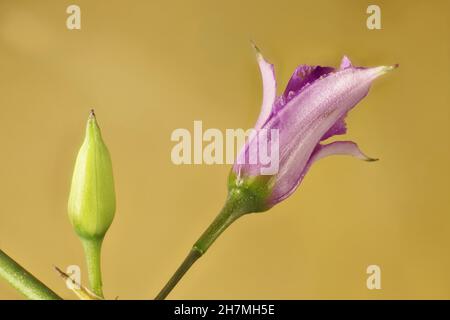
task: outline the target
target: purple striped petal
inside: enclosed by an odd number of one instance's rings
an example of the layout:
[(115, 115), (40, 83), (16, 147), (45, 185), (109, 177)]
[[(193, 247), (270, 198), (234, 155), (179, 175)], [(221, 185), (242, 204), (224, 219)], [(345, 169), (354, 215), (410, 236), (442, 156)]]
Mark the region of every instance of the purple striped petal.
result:
[[(335, 135), (340, 135), (345, 134), (347, 130), (345, 120), (347, 113), (346, 113), (328, 130), (322, 138), (321, 141), (325, 140)], [(340, 67), (339, 70), (344, 70), (350, 68), (360, 69), (364, 69), (365, 68), (359, 67), (353, 67), (353, 65), (350, 60), (347, 56), (344, 56), (341, 61)]]
[(292, 193), (297, 187), (306, 166), (314, 150), (324, 135), (353, 107), (363, 98), (367, 95), (372, 81), (381, 74), (384, 68), (359, 69), (349, 68), (332, 74), (315, 82), (296, 97), (271, 121), (267, 122), (267, 127), (279, 129), (280, 157), (279, 171), (276, 176), (271, 198), (272, 205), (277, 203)]
[(361, 160), (368, 161), (377, 161), (378, 159), (373, 158), (369, 157), (362, 152), (357, 145), (357, 144), (351, 141), (336, 141), (329, 144), (323, 145), (319, 144), (316, 147), (306, 165), (303, 171), (299, 176), (294, 187), (287, 193), (278, 198), (271, 198), (272, 203), (277, 203), (283, 200), (291, 195), (296, 189), (300, 184), (306, 174), (309, 170), (312, 165), (319, 160), (329, 156), (336, 155), (345, 155), (352, 156)]
[(266, 61), (256, 46), (254, 46), (257, 54), (257, 60), (261, 75), (262, 79), (263, 89), (263, 97), (261, 110), (257, 121), (255, 125), (255, 129), (259, 129), (266, 122), (270, 115), (271, 115), (276, 96), (277, 87), (274, 69), (274, 66)]
[(313, 66), (303, 65), (299, 65), (296, 69), (292, 75), (283, 94), (277, 99), (274, 107), (274, 111), (277, 112), (283, 107), (291, 100), (300, 93), (302, 89), (311, 84), (316, 80), (334, 71), (334, 68), (330, 67)]
[[(327, 146), (321, 146), (319, 142), (333, 135), (345, 133), (345, 126), (344, 119), (347, 113), (362, 99), (366, 96), (373, 80), (394, 67), (354, 68), (345, 56), (340, 70), (323, 74), (317, 78), (313, 75), (316, 67), (302, 68), (310, 71), (305, 74), (312, 76), (312, 82), (300, 80), (302, 76), (292, 78), (288, 86), (299, 91), (281, 108), (275, 108), (261, 128), (269, 131), (273, 129), (278, 130), (279, 142), (279, 172), (271, 177), (272, 192), (268, 200), (270, 207), (287, 197), (297, 188), (313, 158), (322, 157), (328, 153), (333, 154), (344, 152), (357, 154), (354, 147), (348, 143), (342, 144), (338, 143)], [(261, 167), (258, 163), (250, 165), (247, 160), (251, 152), (254, 157), (258, 139), (250, 139), (241, 153), (240, 160), (234, 165), (233, 170), (240, 179), (250, 176), (259, 176)]]
[(331, 143), (324, 145), (319, 144), (314, 151), (309, 161), (311, 165), (312, 164), (317, 161), (326, 157), (333, 155), (347, 155), (355, 157), (361, 160), (368, 161), (376, 161), (379, 159), (369, 157), (363, 153), (355, 142), (349, 141), (336, 141)]
[(311, 165), (320, 160), (329, 156), (336, 155), (343, 155), (352, 156), (358, 159), (370, 162), (377, 161), (379, 160), (376, 158), (372, 158), (363, 153), (355, 142), (349, 141), (337, 141), (324, 145), (321, 144), (317, 145), (311, 156), (305, 169), (301, 176), (301, 179), (297, 183), (297, 187), (301, 182), (301, 181), (311, 166)]
[(321, 139), (321, 141), (325, 140), (335, 135), (340, 135), (345, 134), (347, 130), (345, 120), (347, 113), (346, 113), (339, 119), (336, 122), (324, 135)]

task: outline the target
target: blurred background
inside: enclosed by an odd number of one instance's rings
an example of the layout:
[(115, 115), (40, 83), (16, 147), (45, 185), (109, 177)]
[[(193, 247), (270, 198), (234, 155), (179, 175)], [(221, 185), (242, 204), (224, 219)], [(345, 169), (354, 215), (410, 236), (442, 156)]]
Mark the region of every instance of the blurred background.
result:
[[(131, 299), (153, 299), (197, 239), (219, 211), (225, 199), (229, 165), (174, 165), (170, 159), (172, 130), (179, 128), (193, 129), (193, 120), (203, 120), (203, 128), (250, 128), (258, 116), (261, 99), (261, 82), (250, 40), (255, 41), (269, 61), (275, 65), (280, 92), (299, 63), (338, 66), (344, 53), (357, 65), (372, 66), (399, 63), (401, 67), (377, 80), (368, 96), (349, 114), (347, 139), (356, 141), (367, 154), (381, 159), (373, 164), (346, 157), (332, 157), (315, 164), (295, 194), (265, 214), (248, 215), (234, 224), (194, 266), (169, 297), (175, 299), (450, 299), (450, 161), (449, 138), (450, 5), (449, 1), (235, 1), (151, 1), (77, 0), (81, 10), (81, 30), (66, 29), (67, 8), (73, 1), (12, 1), (0, 0), (0, 247), (66, 299), (75, 299), (51, 266), (79, 265), (85, 270), (82, 248), (68, 220), (66, 206), (75, 157), (83, 139), (89, 108), (94, 107), (113, 160), (118, 200), (116, 218), (105, 240), (103, 251), (104, 292), (108, 298)], [(366, 268), (373, 264), (381, 266), (381, 290), (366, 289)], [(372, 3), (381, 7), (382, 30), (367, 30), (367, 8)], [(22, 299), (21, 295), (0, 279), (0, 299)], [(81, 281), (88, 283), (84, 272)]]

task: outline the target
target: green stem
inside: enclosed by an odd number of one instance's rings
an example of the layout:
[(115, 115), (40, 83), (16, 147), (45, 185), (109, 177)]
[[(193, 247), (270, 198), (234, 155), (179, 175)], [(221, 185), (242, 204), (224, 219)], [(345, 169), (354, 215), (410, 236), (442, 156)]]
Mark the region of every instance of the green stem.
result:
[(193, 248), (183, 262), (176, 271), (155, 299), (156, 300), (164, 300), (171, 291), (195, 262), (195, 261), (201, 257), (202, 253), (194, 248)]
[(221, 211), (215, 219), (197, 241), (186, 258), (167, 283), (154, 300), (164, 300), (194, 263), (202, 256), (227, 227), (231, 225), (235, 220), (247, 212), (244, 205), (242, 205), (242, 197), (231, 192), (226, 203)]
[(99, 297), (103, 298), (102, 282), (101, 269), (101, 248), (103, 239), (82, 239), (82, 242), (85, 254), (86, 261), (90, 286), (90, 289)]
[(0, 277), (2, 277), (11, 285), (29, 299), (36, 300), (60, 300), (63, 298), (60, 297), (39, 280), (21, 266), (0, 249)]

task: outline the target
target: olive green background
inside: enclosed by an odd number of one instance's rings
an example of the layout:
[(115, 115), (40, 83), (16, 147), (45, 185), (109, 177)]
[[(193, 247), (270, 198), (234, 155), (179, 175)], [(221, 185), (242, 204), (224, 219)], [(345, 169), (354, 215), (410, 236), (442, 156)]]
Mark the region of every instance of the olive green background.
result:
[[(296, 193), (266, 213), (246, 216), (233, 225), (192, 269), (169, 297), (179, 299), (337, 299), (450, 298), (450, 266), (449, 139), (450, 3), (446, 1), (148, 1), (9, 1), (1, 0), (0, 11), (0, 247), (65, 298), (74, 298), (51, 266), (84, 265), (81, 246), (68, 221), (66, 207), (75, 156), (82, 141), (89, 108), (94, 107), (113, 159), (118, 203), (115, 220), (105, 240), (103, 255), (104, 287), (107, 298), (132, 299), (152, 299), (185, 256), (190, 247), (220, 209), (226, 196), (226, 180), (230, 165), (172, 165), (170, 132), (177, 128), (192, 129), (194, 120), (202, 120), (205, 128), (250, 128), (255, 122), (261, 102), (261, 82), (250, 41), (255, 41), (275, 67), (280, 91), (298, 63), (337, 66), (345, 53), (358, 65), (371, 66), (399, 63), (401, 68), (377, 80), (370, 93), (348, 117), (348, 139), (355, 140), (368, 155), (382, 159), (373, 164), (346, 157), (328, 158), (314, 165)], [(68, 31), (65, 25), (67, 6), (74, 2), (82, 8), (82, 31)], [(379, 4), (382, 11), (382, 31), (366, 29), (367, 5)], [(382, 290), (366, 289), (366, 268), (373, 263), (382, 269)], [(22, 296), (0, 280), (0, 299), (18, 299)]]

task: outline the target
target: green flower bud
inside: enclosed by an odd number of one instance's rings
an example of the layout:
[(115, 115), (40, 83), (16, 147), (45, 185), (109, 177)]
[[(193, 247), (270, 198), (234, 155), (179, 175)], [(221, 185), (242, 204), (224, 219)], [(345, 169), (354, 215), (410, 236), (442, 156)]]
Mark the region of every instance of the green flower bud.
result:
[(94, 113), (92, 109), (87, 123), (85, 139), (78, 154), (75, 165), (72, 181), (68, 205), (69, 218), (77, 234), (84, 239), (102, 239), (113, 221), (116, 206), (112, 165), (110, 155), (108, 150), (102, 139), (100, 129), (97, 123)]
[(68, 205), (68, 210), (69, 218), (76, 232), (80, 237), (84, 248), (91, 290), (99, 297), (103, 297), (101, 270), (101, 248), (103, 239), (113, 220), (115, 212), (115, 196), (112, 166), (110, 155), (108, 150), (102, 139), (100, 129), (96, 121), (95, 115), (92, 109), (87, 123), (85, 139), (79, 151), (75, 165)]

